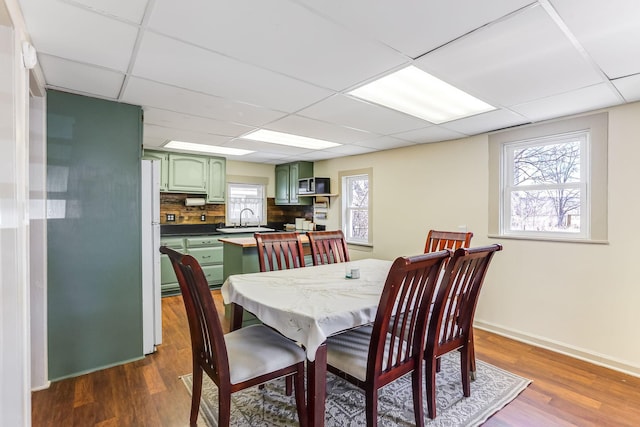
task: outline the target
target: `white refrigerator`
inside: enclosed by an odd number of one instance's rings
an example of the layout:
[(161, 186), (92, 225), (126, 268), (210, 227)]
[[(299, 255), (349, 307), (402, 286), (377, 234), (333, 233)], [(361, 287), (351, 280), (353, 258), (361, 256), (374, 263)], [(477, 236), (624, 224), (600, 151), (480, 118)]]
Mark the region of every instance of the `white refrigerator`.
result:
[(160, 173), (160, 160), (142, 160), (141, 194), (142, 202), (142, 270), (143, 322), (143, 348), (144, 354), (153, 353), (162, 341), (161, 285), (160, 276)]

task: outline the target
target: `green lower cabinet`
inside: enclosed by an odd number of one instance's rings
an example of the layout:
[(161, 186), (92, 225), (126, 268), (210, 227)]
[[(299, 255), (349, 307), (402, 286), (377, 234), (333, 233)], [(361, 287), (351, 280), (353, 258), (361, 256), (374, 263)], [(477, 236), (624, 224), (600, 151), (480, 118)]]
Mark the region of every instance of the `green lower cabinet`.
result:
[(209, 284), (210, 288), (219, 288), (223, 282), (223, 246), (219, 239), (223, 236), (217, 235), (212, 236), (201, 236), (185, 238), (186, 253), (193, 256), (200, 264)]
[[(168, 256), (163, 254), (160, 259), (161, 281), (161, 292), (162, 296), (175, 295), (180, 293), (180, 289), (176, 275), (170, 260)], [(161, 245), (166, 246), (183, 254), (185, 250), (184, 243), (184, 239), (176, 237), (170, 237), (166, 238), (161, 238)]]

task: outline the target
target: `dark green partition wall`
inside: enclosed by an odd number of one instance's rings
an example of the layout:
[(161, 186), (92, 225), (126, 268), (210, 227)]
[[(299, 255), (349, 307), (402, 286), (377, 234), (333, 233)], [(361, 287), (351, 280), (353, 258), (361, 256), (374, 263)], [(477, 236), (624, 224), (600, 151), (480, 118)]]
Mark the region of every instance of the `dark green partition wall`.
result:
[(47, 91), (47, 106), (48, 282), (48, 334), (49, 378), (53, 380), (76, 375), (142, 357), (141, 228), (140, 200), (141, 114), (140, 107), (55, 91)]

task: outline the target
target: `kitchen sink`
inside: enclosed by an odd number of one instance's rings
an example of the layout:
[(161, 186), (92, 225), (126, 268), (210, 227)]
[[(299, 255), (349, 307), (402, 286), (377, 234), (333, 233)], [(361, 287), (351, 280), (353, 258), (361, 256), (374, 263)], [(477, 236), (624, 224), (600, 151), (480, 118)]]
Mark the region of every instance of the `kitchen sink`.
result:
[(266, 227), (256, 226), (251, 227), (236, 227), (218, 228), (217, 231), (219, 232), (232, 234), (230, 233), (245, 233), (266, 232), (270, 232), (275, 231), (275, 229)]

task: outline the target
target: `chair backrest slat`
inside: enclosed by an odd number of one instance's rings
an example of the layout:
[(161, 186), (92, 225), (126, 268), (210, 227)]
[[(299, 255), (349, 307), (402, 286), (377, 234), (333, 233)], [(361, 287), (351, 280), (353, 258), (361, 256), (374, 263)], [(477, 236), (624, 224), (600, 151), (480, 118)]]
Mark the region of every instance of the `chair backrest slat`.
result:
[(412, 257), (400, 257), (395, 260), (387, 276), (375, 319), (369, 351), (369, 360), (367, 370), (367, 378), (376, 378), (396, 370), (408, 372), (422, 359), (426, 326), (426, 320), (443, 263), (450, 257), (451, 251), (446, 250)]
[(457, 249), (447, 265), (436, 295), (427, 334), (426, 351), (439, 355), (463, 346), (469, 339), (478, 298), (488, 268), (495, 252), (502, 250), (502, 245), (495, 244), (476, 248), (463, 248)]
[(469, 247), (471, 239), (473, 236), (473, 232), (460, 232), (446, 231), (430, 230), (427, 237), (424, 251), (425, 253), (448, 249), (454, 250), (464, 247)]
[(254, 237), (256, 240), (259, 262), (260, 272), (305, 267), (304, 255), (302, 243), (297, 232), (284, 232), (282, 233), (255, 233)]
[(333, 230), (331, 231), (319, 231), (307, 232), (314, 265), (318, 265), (335, 263), (348, 262), (350, 259), (347, 244), (342, 230)]
[(176, 273), (187, 315), (191, 338), (193, 356), (216, 382), (229, 382), (229, 367), (226, 347), (223, 335), (224, 334), (206, 278), (197, 260), (189, 255), (184, 255), (163, 245), (159, 251), (168, 256)]

